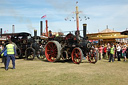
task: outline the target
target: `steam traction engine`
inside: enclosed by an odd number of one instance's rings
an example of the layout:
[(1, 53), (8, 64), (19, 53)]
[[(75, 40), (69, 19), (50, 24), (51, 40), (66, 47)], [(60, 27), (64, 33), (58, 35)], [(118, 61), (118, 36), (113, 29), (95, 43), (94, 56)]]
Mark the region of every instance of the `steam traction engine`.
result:
[[(25, 57), (25, 51), (28, 46), (28, 39), (31, 38), (31, 34), (24, 32), (20, 32), (22, 33), (10, 33), (2, 34), (2, 36), (6, 36), (6, 37), (11, 39), (11, 40), (15, 46), (17, 53), (16, 59), (17, 58), (23, 58), (24, 55)], [(5, 43), (5, 45), (8, 44), (8, 40), (6, 40)]]
[(66, 59), (72, 59), (73, 62), (77, 64), (78, 64), (82, 61), (82, 57), (87, 55), (85, 54), (90, 51), (89, 50), (91, 49), (91, 43), (87, 40), (86, 33), (86, 24), (83, 24), (83, 33), (84, 37), (81, 37), (78, 29), (75, 33), (75, 35), (74, 35), (71, 33), (67, 34), (65, 37), (61, 36), (56, 37), (48, 42), (47, 43), (45, 47), (45, 55), (48, 61), (52, 62), (56, 62), (57, 61), (61, 59), (59, 58)]
[[(35, 55), (36, 56), (40, 59), (44, 57), (43, 54), (44, 56), (44, 50), (42, 46), (41, 48), (42, 42), (41, 44), (42, 40), (38, 35), (37, 37), (37, 31), (34, 31), (34, 35), (32, 38), (31, 34), (23, 32), (19, 33), (15, 33), (3, 34), (3, 36), (7, 35), (5, 36), (10, 36), (11, 39), (16, 48), (17, 54), (17, 58), (23, 58), (24, 56), (28, 59), (34, 59)], [(7, 43), (8, 43), (8, 41), (4, 42)]]
[(44, 58), (44, 48), (42, 46), (42, 41), (41, 37), (37, 36), (37, 30), (34, 30), (34, 37), (29, 38), (27, 42), (28, 42), (27, 45), (27, 47), (25, 51), (25, 56), (28, 60), (32, 60), (36, 57), (35, 56), (37, 56), (37, 58), (41, 59)]

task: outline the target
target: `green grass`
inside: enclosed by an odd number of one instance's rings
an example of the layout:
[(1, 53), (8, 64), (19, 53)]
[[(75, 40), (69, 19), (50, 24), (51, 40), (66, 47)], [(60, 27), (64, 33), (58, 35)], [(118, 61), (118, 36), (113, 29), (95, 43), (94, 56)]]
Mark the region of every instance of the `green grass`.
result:
[(108, 60), (101, 60), (99, 61), (95, 64), (88, 63), (88, 61), (84, 60), (83, 60), (81, 64), (78, 65), (71, 62), (60, 62), (54, 63), (43, 61), (36, 59), (32, 61), (29, 60), (29, 61), (22, 59), (17, 59), (16, 62), (16, 69), (11, 69), (12, 65), (10, 61), (10, 69), (7, 71), (5, 71), (3, 67), (4, 67), (3, 63), (0, 63), (0, 85), (127, 85), (128, 79), (128, 60), (125, 62), (123, 62), (123, 58), (121, 62), (117, 61), (109, 63)]

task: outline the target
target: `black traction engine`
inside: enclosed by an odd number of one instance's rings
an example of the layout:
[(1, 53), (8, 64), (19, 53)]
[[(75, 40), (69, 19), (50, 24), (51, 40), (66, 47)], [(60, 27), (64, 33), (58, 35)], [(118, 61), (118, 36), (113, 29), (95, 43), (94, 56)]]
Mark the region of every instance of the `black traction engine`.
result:
[(81, 37), (80, 34), (79, 30), (78, 29), (75, 33), (75, 35), (71, 33), (70, 33), (65, 36), (59, 36), (49, 40), (45, 46), (45, 55), (48, 61), (53, 62), (55, 62), (61, 59), (65, 60), (70, 59), (72, 59), (73, 62), (77, 64), (79, 64), (82, 60), (83, 57), (87, 55), (87, 54), (90, 50), (92, 45), (91, 44), (87, 39), (86, 34), (86, 24), (83, 24), (83, 35), (85, 36)]

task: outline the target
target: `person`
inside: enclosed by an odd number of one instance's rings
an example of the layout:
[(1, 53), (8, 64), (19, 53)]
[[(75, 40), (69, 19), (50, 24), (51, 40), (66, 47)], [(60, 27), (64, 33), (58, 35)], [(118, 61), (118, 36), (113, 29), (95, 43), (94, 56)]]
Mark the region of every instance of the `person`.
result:
[[(96, 45), (95, 45), (96, 57), (98, 58), (98, 55), (99, 51)], [(98, 60), (99, 59), (97, 59), (97, 60)]]
[[(0, 47), (0, 53), (3, 49), (2, 45), (1, 44)], [(0, 63), (3, 63), (3, 59), (2, 55), (4, 54), (1, 54), (0, 57), (2, 58), (2, 62)]]
[(121, 52), (121, 48), (119, 44), (118, 43), (116, 48), (117, 52), (117, 56), (119, 62), (120, 60)]
[(9, 41), (9, 45), (8, 43), (5, 48), (4, 48), (0, 54), (3, 53), (7, 48), (7, 60), (5, 68), (5, 70), (8, 70), (8, 65), (9, 67), (10, 58), (12, 60), (13, 68), (14, 70), (15, 68), (15, 57), (16, 51), (15, 47), (12, 43), (11, 39), (7, 40)]
[(57, 33), (56, 36), (57, 37), (60, 35)]
[(111, 62), (111, 59), (113, 63), (114, 61), (114, 56), (113, 58), (114, 52), (114, 45), (111, 45), (110, 51), (110, 55), (109, 62)]
[(110, 48), (111, 48), (109, 44), (108, 43), (107, 50), (108, 60), (110, 57)]
[(99, 60), (103, 59), (102, 58), (102, 49), (103, 51), (102, 44), (99, 48)]
[[(4, 59), (5, 60), (3, 55), (4, 53), (1, 54), (2, 62), (0, 63), (4, 63)], [(0, 47), (0, 52), (3, 50), (3, 46), (1, 44)]]
[(49, 37), (52, 37), (52, 32), (53, 31), (49, 30)]
[(124, 58), (124, 61), (126, 61), (126, 45), (124, 45), (122, 49), (122, 53)]
[(77, 40), (80, 40), (80, 31), (75, 31), (75, 33)]
[(106, 58), (107, 46), (105, 45), (103, 49), (103, 58), (105, 59)]
[[(6, 50), (1, 54), (2, 60), (2, 64), (3, 62), (5, 67), (6, 67), (6, 63), (7, 57), (6, 59), (7, 55), (7, 50)], [(2, 46), (2, 50), (4, 47), (5, 46)]]
[(117, 57), (117, 52), (116, 45), (114, 45), (115, 50), (113, 51), (115, 51), (114, 56), (114, 61)]

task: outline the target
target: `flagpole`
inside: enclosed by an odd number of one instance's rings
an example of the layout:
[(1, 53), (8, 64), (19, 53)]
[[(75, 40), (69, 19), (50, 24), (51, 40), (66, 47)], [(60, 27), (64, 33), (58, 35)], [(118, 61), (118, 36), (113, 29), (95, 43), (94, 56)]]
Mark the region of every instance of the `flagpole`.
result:
[[(76, 23), (77, 31), (79, 31), (79, 17), (78, 13), (79, 15), (78, 6), (77, 6), (76, 6), (76, 12), (75, 11), (76, 15)], [(76, 5), (77, 5), (78, 2), (77, 0)]]

